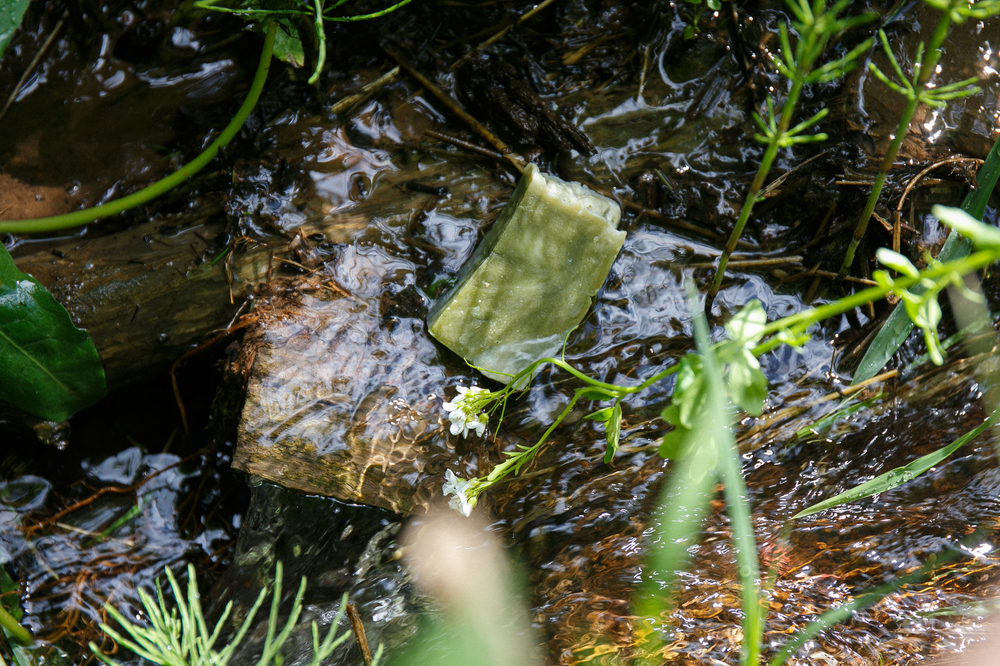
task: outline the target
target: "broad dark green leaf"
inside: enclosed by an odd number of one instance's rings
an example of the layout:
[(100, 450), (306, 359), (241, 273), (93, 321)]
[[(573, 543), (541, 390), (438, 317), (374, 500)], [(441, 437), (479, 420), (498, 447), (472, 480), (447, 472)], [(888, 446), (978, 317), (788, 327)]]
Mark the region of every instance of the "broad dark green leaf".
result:
[[(855, 384), (868, 380), (878, 374), (907, 338), (914, 327), (903, 306), (899, 304), (895, 308), (866, 351), (854, 375), (853, 382)], [(967, 195), (961, 207), (966, 212), (977, 220), (981, 220), (992, 192), (1000, 175), (1000, 138), (994, 144), (977, 175), (977, 189)], [(948, 236), (937, 258), (941, 263), (964, 257), (969, 254), (971, 246), (968, 240), (953, 231)], [(916, 286), (910, 290), (915, 294), (922, 293), (922, 288)]]
[(29, 4), (28, 0), (0, 0), (0, 57), (2, 57), (3, 52), (21, 23), (23, 16)]
[(96, 402), (106, 391), (104, 374), (96, 348), (87, 333), (74, 327), (68, 312), (34, 278), (17, 270), (8, 252), (0, 245), (0, 400), (11, 403), (32, 414), (48, 420), (64, 421), (75, 412)]
[(795, 515), (793, 519), (804, 517), (837, 506), (888, 491), (913, 479), (945, 460), (959, 448), (978, 436), (997, 420), (1000, 412), (995, 412), (982, 425), (963, 435), (947, 446), (917, 459), (905, 466), (896, 468), (840, 494), (811, 506)]

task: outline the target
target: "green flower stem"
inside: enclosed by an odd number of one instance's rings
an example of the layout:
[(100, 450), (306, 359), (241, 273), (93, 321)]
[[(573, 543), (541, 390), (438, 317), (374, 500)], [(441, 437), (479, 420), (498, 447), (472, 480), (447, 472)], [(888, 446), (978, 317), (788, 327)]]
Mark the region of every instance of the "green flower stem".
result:
[[(1000, 249), (989, 249), (977, 252), (959, 260), (935, 265), (922, 271), (918, 277), (902, 277), (895, 279), (892, 287), (874, 286), (828, 304), (803, 311), (768, 324), (764, 327), (763, 336), (774, 335), (783, 331), (802, 333), (812, 325), (825, 319), (836, 316), (884, 297), (891, 292), (907, 289), (915, 285), (923, 279), (941, 278), (951, 273), (966, 275), (1000, 260)], [(783, 344), (784, 340), (778, 335), (764, 341), (751, 351), (758, 356)]]
[(28, 630), (18, 623), (18, 621), (0, 605), (0, 627), (7, 631), (14, 640), (20, 644), (26, 646), (33, 644), (34, 640)]
[(741, 604), (744, 615), (742, 626), (744, 638), (741, 664), (757, 666), (760, 662), (760, 652), (764, 627), (764, 612), (759, 586), (760, 570), (747, 491), (741, 468), (742, 459), (734, 440), (724, 444), (729, 450), (720, 452), (718, 464), (732, 531), (732, 540), (735, 547), (739, 576), (741, 583)]
[(916, 75), (912, 85), (912, 94), (908, 96), (908, 102), (902, 114), (893, 139), (882, 161), (871, 192), (856, 224), (855, 231), (838, 274), (838, 278), (844, 278), (852, 266), (857, 248), (864, 236), (887, 177), (888, 173), (892, 168), (901, 145), (906, 135), (915, 112), (924, 99), (923, 95), (926, 85), (935, 71), (942, 54), (942, 46), (949, 32), (953, 18), (953, 13), (950, 9), (944, 12), (937, 26), (923, 63)]
[(276, 23), (268, 22), (264, 44), (255, 77), (243, 103), (232, 120), (219, 135), (202, 153), (172, 174), (134, 193), (109, 203), (90, 208), (56, 216), (26, 220), (0, 221), (0, 233), (28, 234), (48, 232), (80, 226), (102, 218), (117, 214), (146, 203), (178, 186), (197, 173), (213, 160), (220, 150), (232, 140), (241, 128), (257, 103), (268, 75), (275, 38)]
[(314, 29), (317, 37), (318, 45), (318, 52), (314, 71), (307, 82), (311, 85), (315, 84), (318, 80), (326, 60), (326, 44), (323, 14), (323, 0), (314, 0), (315, 15), (314, 20)]

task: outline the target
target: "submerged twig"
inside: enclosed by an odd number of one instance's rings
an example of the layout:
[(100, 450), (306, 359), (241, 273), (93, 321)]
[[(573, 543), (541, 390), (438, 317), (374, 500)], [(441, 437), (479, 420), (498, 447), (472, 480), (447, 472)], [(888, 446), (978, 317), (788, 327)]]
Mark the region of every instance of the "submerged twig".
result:
[(465, 149), (472, 151), (502, 162), (505, 158), (503, 154), (488, 149), (447, 134), (427, 129), (429, 130), (425, 130), (425, 135), (429, 136)]
[(364, 626), (359, 614), (356, 604), (352, 602), (346, 605), (346, 610), (347, 616), (351, 624), (356, 641), (361, 651), (365, 666), (371, 666), (373, 659), (371, 651), (368, 643)]
[(515, 20), (475, 47), (469, 50), (449, 68), (454, 71), (475, 54), (483, 49), (499, 40), (509, 32), (514, 27), (534, 16), (554, 2), (556, 0), (543, 0)]
[(433, 82), (417, 70), (400, 54), (389, 46), (383, 46), (384, 50), (405, 70), (440, 101), (455, 115), (464, 122), (492, 146), (512, 164), (518, 173), (522, 173), (526, 165), (524, 158), (513, 152), (512, 148), (488, 129), (462, 107), (449, 95)]
[(49, 49), (64, 25), (69, 15), (69, 10), (66, 10), (41, 47), (35, 55), (13, 89), (2, 109), (0, 109), (0, 119), (2, 119), (22, 89), (24, 85)]

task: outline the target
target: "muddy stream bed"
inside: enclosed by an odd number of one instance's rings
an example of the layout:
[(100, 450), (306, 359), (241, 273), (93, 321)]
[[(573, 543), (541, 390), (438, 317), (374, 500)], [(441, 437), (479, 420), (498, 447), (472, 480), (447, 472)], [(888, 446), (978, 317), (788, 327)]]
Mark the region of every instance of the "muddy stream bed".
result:
[[(482, 51), (472, 48), (531, 7), (522, 3), (416, 1), (379, 22), (331, 26), (328, 67), (317, 86), (306, 85), (307, 72), (275, 62), (261, 102), (236, 141), (197, 178), (148, 207), (51, 238), (2, 237), (21, 269), (38, 277), (93, 336), (107, 371), (110, 394), (67, 424), (44, 424), (9, 410), (0, 415), (0, 589), (19, 596), (25, 624), (40, 640), (39, 663), (94, 663), (85, 643), (113, 644), (97, 630), (107, 598), (130, 610), (164, 568), (195, 564), (210, 616), (230, 598), (243, 613), (281, 560), (287, 581), (309, 576), (305, 618), (328, 624), (346, 591), (372, 642), (396, 654), (440, 608), (417, 589), (399, 556), (401, 532), (446, 504), (440, 490), (446, 469), (466, 478), (487, 473), (513, 445), (535, 442), (577, 386), (564, 372), (544, 370), (485, 439), (451, 437), (442, 405), (459, 387), (488, 381), (427, 335), (425, 316), (498, 215), (516, 183), (516, 171), (404, 67), (393, 74), (397, 59), (428, 77), (524, 157), (567, 179), (579, 180), (622, 200), (627, 240), (590, 313), (567, 341), (566, 360), (595, 379), (636, 384), (693, 347), (684, 283), (692, 280), (704, 291), (762, 153), (750, 115), (777, 80), (764, 55), (785, 16), (774, 2), (706, 12), (689, 3), (558, 0)], [(801, 509), (947, 444), (982, 421), (982, 384), (958, 347), (940, 370), (918, 360), (924, 349), (915, 335), (891, 365), (900, 375), (861, 393), (874, 404), (817, 433), (807, 429), (837, 405), (866, 340), (888, 311), (882, 303), (821, 325), (800, 352), (782, 348), (760, 358), (770, 386), (762, 418), (744, 417), (736, 426), (761, 561), (773, 570), (764, 642), (770, 654), (820, 612), (948, 553), (950, 563), (805, 645), (793, 664), (961, 663), (957, 654), (985, 638), (986, 612), (975, 605), (996, 595), (1000, 477), (989, 438), (982, 437), (927, 474), (888, 493), (788, 523)], [(5, 100), (49, 34), (60, 31), (0, 121), (0, 220), (54, 213), (109, 200), (167, 174), (199, 151), (236, 110), (249, 83), (262, 39), (233, 19), (148, 2), (111, 7), (38, 4), (1, 62), (0, 99)], [(499, 538), (523, 582), (536, 659), (548, 663), (628, 663), (641, 621), (629, 607), (660, 531), (653, 514), (669, 464), (655, 450), (667, 426), (658, 417), (673, 388), (671, 378), (625, 401), (621, 451), (611, 465), (603, 464), (604, 432), (579, 408), (521, 476), (483, 497), (470, 524)], [(858, 285), (804, 272), (835, 271), (900, 108), (862, 68), (847, 79), (810, 90), (803, 113), (828, 106), (827, 142), (783, 152), (771, 177), (784, 176), (756, 211), (711, 315), (716, 339), (729, 316), (756, 297), (772, 320), (833, 299)], [(928, 207), (960, 202), (997, 133), (1000, 21), (956, 26), (941, 65), (952, 81), (979, 75), (984, 91), (915, 121), (878, 212), (889, 217), (906, 188), (928, 164), (954, 157), (906, 192), (904, 249), (915, 257), (945, 237)], [(675, 663), (738, 663), (742, 612), (729, 525), (718, 494), (666, 624), (674, 628), (661, 658)], [(909, 52), (933, 27), (932, 9), (911, 3), (884, 25), (894, 42)], [(892, 234), (874, 224), (853, 273), (865, 279)], [(349, 642), (331, 663), (362, 663), (357, 646)], [(256, 631), (235, 663), (248, 663), (264, 636)], [(831, 46), (839, 54), (868, 36), (861, 30)], [(288, 663), (302, 663), (303, 632)]]

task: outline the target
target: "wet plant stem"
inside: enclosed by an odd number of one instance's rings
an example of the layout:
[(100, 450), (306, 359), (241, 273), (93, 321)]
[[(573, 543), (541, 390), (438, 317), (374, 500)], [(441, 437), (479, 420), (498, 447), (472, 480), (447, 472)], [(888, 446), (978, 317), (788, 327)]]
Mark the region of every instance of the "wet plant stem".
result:
[(65, 214), (42, 218), (24, 220), (0, 221), (0, 233), (28, 234), (43, 233), (85, 225), (96, 220), (117, 214), (144, 204), (162, 195), (188, 180), (211, 162), (222, 148), (226, 146), (237, 134), (255, 107), (262, 91), (269, 71), (276, 33), (276, 22), (268, 21), (263, 48), (256, 73), (246, 98), (234, 117), (215, 140), (198, 156), (170, 175), (134, 193), (109, 203)]
[(31, 645), (34, 641), (28, 630), (18, 623), (18, 621), (0, 605), (0, 625), (10, 636), (14, 640), (20, 644), (26, 646)]
[(765, 116), (754, 114), (754, 119), (761, 131), (755, 138), (768, 145), (746, 196), (743, 207), (722, 253), (705, 301), (705, 312), (710, 313), (714, 299), (718, 292), (729, 260), (737, 245), (756, 203), (760, 200), (765, 181), (779, 150), (799, 143), (826, 140), (825, 133), (808, 134), (804, 132), (816, 125), (827, 113), (826, 108), (792, 128), (791, 122), (805, 84), (834, 80), (854, 68), (856, 59), (869, 48), (871, 41), (866, 41), (841, 58), (817, 67), (817, 62), (823, 53), (830, 38), (854, 25), (866, 22), (873, 17), (868, 14), (845, 19), (838, 18), (837, 14), (846, 7), (846, 3), (838, 3), (828, 9), (823, 1), (788, 0), (789, 9), (797, 17), (792, 23), (800, 36), (793, 50), (786, 26), (782, 25), (780, 32), (780, 54), (772, 55), (772, 64), (792, 84), (776, 119), (773, 99), (768, 96)]
[(951, 10), (944, 12), (936, 28), (929, 47), (926, 52), (926, 60), (921, 62), (919, 51), (911, 84), (907, 86), (907, 103), (901, 116), (891, 143), (881, 163), (869, 197), (857, 221), (853, 237), (850, 243), (838, 274), (838, 279), (843, 279), (852, 266), (858, 245), (863, 238), (887, 178), (918, 107), (925, 101), (926, 86), (936, 69), (942, 53), (942, 47), (950, 29), (953, 19)]

